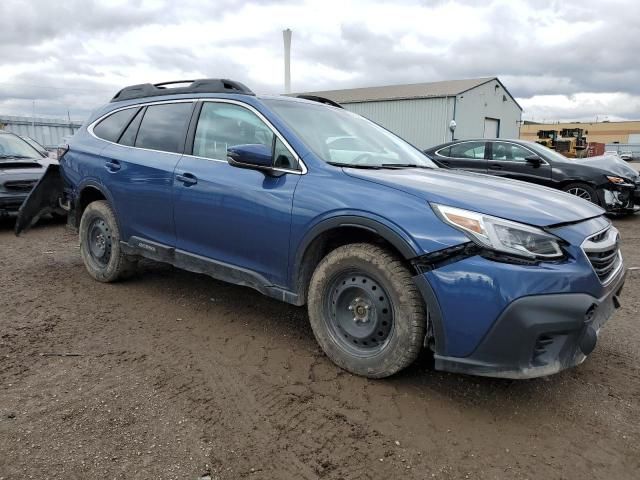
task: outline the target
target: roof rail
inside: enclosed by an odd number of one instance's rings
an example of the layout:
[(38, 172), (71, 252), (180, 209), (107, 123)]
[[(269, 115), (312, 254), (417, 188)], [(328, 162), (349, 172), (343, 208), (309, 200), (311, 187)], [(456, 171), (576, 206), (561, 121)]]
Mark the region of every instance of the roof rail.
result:
[[(200, 79), (198, 80), (181, 80), (165, 82), (154, 84), (148, 83), (129, 86), (122, 89), (112, 98), (111, 102), (116, 102), (138, 98), (167, 95), (195, 93), (229, 93), (251, 95), (255, 95), (250, 89), (240, 82), (226, 79)], [(188, 84), (183, 87), (175, 87), (167, 88), (168, 85), (173, 85), (176, 84)]]
[(342, 105), (327, 98), (313, 95), (299, 94), (301, 95), (297, 95), (297, 98), (299, 98), (317, 102), (339, 108), (344, 108)]

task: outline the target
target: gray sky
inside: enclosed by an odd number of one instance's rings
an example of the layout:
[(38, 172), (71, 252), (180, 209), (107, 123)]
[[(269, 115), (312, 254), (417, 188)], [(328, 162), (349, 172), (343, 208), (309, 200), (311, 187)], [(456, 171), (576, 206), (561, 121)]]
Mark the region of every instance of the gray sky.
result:
[(636, 0), (534, 0), (425, 0), (384, 2), (359, 0), (287, 1), (253, 0), (176, 1), (2, 0), (0, 10), (0, 114), (31, 115), (34, 99), (36, 115), (66, 117), (68, 109), (72, 118), (80, 119), (109, 99), (120, 88), (130, 84), (188, 78), (219, 77), (240, 80), (258, 93), (281, 93), (283, 89), (282, 28), (292, 28), (292, 88), (296, 91), (331, 89), (490, 76), (498, 76), (525, 109), (524, 119), (548, 120), (640, 119), (640, 2)]

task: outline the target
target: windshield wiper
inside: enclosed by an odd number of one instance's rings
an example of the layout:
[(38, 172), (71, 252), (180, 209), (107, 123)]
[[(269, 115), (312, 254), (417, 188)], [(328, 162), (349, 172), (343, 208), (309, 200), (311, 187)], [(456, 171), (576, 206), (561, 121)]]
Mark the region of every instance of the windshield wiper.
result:
[(382, 168), (382, 166), (378, 164), (377, 165), (357, 164), (352, 164), (337, 162), (325, 162), (327, 163), (334, 166), (351, 168), (372, 169), (378, 169)]
[(14, 155), (8, 154), (10, 155), (5, 154), (1, 154), (0, 157), (5, 159), (8, 158), (21, 159), (25, 159), (32, 158), (32, 157), (21, 155)]
[(386, 168), (418, 168), (429, 169), (433, 169), (433, 167), (426, 166), (426, 165), (413, 164), (405, 163), (407, 164), (385, 163), (380, 165), (381, 167)]

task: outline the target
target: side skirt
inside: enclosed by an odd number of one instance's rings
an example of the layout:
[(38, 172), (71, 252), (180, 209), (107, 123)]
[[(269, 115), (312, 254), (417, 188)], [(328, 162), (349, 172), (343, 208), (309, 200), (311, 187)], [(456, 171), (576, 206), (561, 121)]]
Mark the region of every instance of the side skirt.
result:
[(121, 241), (121, 247), (124, 254), (135, 255), (161, 262), (170, 264), (178, 268), (192, 272), (204, 274), (218, 280), (233, 284), (252, 288), (269, 297), (298, 306), (303, 305), (298, 294), (272, 284), (264, 277), (250, 270), (214, 260), (165, 245), (138, 237), (132, 235), (128, 242)]

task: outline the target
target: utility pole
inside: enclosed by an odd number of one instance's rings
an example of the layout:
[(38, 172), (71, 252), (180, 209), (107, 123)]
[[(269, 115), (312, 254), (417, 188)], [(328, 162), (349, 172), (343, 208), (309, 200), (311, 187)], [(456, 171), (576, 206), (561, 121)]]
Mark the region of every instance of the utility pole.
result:
[(284, 50), (284, 83), (285, 93), (291, 93), (290, 63), (290, 59), (291, 43), (292, 33), (291, 29), (287, 28), (288, 29), (283, 30)]
[(35, 99), (33, 99), (32, 104), (32, 137), (36, 138), (35, 137)]

